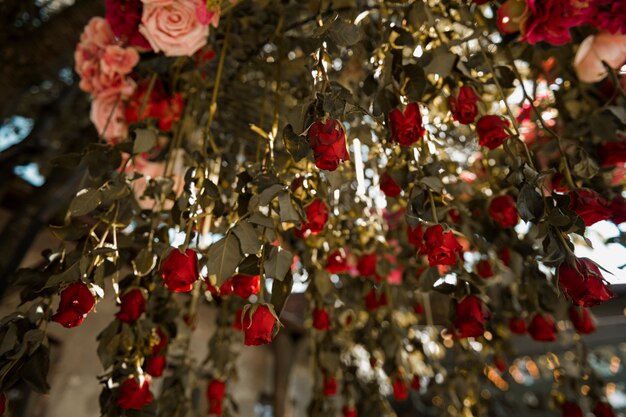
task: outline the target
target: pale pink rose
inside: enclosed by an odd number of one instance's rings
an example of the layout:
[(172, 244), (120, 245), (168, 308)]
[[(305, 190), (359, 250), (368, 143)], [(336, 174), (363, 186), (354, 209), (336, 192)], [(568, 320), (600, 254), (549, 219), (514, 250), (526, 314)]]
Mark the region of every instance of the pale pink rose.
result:
[(579, 79), (584, 82), (591, 83), (598, 82), (606, 77), (608, 73), (602, 62), (603, 60), (611, 68), (618, 69), (626, 63), (626, 35), (615, 35), (605, 32), (596, 35), (592, 35), (586, 38), (581, 44), (578, 50), (573, 64)]
[(142, 0), (144, 4), (142, 19), (139, 31), (147, 39), (154, 51), (158, 52), (162, 51), (167, 56), (190, 56), (206, 44), (209, 31), (208, 26), (200, 23), (196, 14), (197, 0)]
[(102, 17), (94, 17), (88, 22), (81, 35), (80, 40), (80, 44), (87, 45), (92, 45), (97, 48), (102, 49), (109, 45), (116, 43), (115, 37), (107, 20)]
[(108, 143), (114, 143), (127, 137), (127, 127), (124, 114), (125, 106), (120, 95), (104, 95), (95, 98), (91, 104), (90, 118), (97, 130), (99, 135), (105, 139)]
[(111, 73), (113, 72), (121, 74), (127, 74), (131, 72), (133, 68), (139, 61), (139, 55), (136, 49), (132, 48), (125, 48), (115, 45), (109, 45), (104, 50), (104, 52), (100, 61), (101, 67), (103, 72)]

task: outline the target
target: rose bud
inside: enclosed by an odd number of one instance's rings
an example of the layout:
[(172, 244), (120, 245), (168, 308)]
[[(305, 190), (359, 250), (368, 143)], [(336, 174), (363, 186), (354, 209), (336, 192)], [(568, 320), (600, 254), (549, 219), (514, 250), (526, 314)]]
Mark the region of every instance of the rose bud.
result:
[(136, 379), (131, 377), (125, 380), (121, 385), (119, 389), (117, 403), (123, 410), (132, 409), (139, 410), (152, 402), (153, 398), (149, 388), (149, 383), (146, 379), (141, 386), (139, 384)]
[(528, 332), (534, 340), (539, 341), (548, 342), (555, 341), (556, 337), (557, 329), (553, 319), (550, 315), (543, 315), (540, 313), (536, 313), (532, 319), (530, 324), (528, 327)]
[(434, 266), (445, 265), (450, 266), (455, 264), (459, 258), (462, 258), (462, 248), (451, 231), (445, 233), (442, 225), (438, 224), (428, 228), (424, 235), (424, 241), (423, 250), (428, 256), (429, 265)]
[(396, 377), (393, 382), (393, 392), (394, 398), (398, 401), (404, 401), (408, 399), (409, 395), (409, 391), (408, 386), (405, 380), (400, 377)]
[(323, 308), (315, 308), (313, 311), (313, 328), (322, 331), (326, 331), (330, 329), (330, 319), (329, 314), (327, 310)]
[(56, 322), (67, 328), (78, 326), (83, 322), (88, 313), (92, 310), (95, 305), (95, 299), (88, 286), (80, 281), (71, 284), (61, 292), (59, 306), (57, 313), (52, 316), (51, 320)]
[(146, 309), (146, 302), (142, 292), (140, 289), (132, 289), (124, 294), (121, 298), (121, 303), (119, 312), (116, 315), (117, 319), (126, 323), (131, 323), (137, 320)]
[(606, 167), (613, 166), (625, 163), (626, 161), (626, 140), (620, 140), (622, 141), (604, 143), (599, 147), (598, 151), (601, 161), (601, 166)]
[(591, 314), (588, 309), (583, 307), (571, 306), (569, 310), (569, 317), (576, 331), (580, 334), (590, 334), (596, 331), (596, 327)]
[(461, 212), (458, 210), (454, 209), (450, 209), (447, 214), (452, 222), (456, 224), (461, 224), (462, 222)]
[(490, 216), (494, 220), (503, 228), (511, 228), (518, 224), (518, 214), (515, 201), (510, 195), (502, 195), (504, 196), (499, 196), (492, 199), (489, 205), (488, 210)]
[(226, 390), (226, 382), (218, 379), (212, 379), (207, 386), (206, 397), (209, 402), (215, 401), (220, 402), (224, 401)]
[(626, 199), (620, 195), (616, 195), (612, 200), (609, 206), (611, 213), (612, 213), (610, 219), (614, 224), (618, 225), (622, 223), (626, 222)]
[(498, 254), (499, 258), (505, 266), (509, 267), (511, 259), (511, 252), (509, 248), (505, 247), (500, 250)]
[(160, 327), (156, 328), (156, 333), (158, 337), (158, 342), (152, 346), (152, 354), (155, 355), (159, 353), (167, 347), (169, 342), (169, 338), (168, 337)]
[(611, 217), (611, 213), (608, 202), (604, 199), (596, 192), (590, 189), (584, 188), (574, 190), (569, 193), (570, 201), (569, 208), (582, 218), (586, 226), (590, 226), (602, 220), (607, 220)]
[(374, 253), (366, 254), (360, 256), (357, 263), (357, 269), (360, 275), (366, 277), (374, 276), (376, 272), (377, 256), (375, 252)]
[(253, 346), (267, 344), (272, 342), (274, 328), (277, 320), (273, 313), (267, 305), (259, 305), (253, 313), (251, 308), (246, 311), (243, 322), (244, 340), (244, 344), (247, 346)]
[(420, 252), (423, 250), (423, 244), (424, 230), (423, 225), (419, 224), (414, 228), (409, 227), (411, 226), (407, 226), (407, 235), (409, 243), (416, 247), (417, 251)]
[(357, 411), (354, 407), (350, 406), (346, 406), (342, 408), (343, 417), (357, 417)]
[(221, 416), (223, 413), (223, 409), (222, 402), (220, 401), (210, 401), (209, 404), (209, 415)]
[(323, 231), (329, 217), (329, 208), (323, 200), (319, 199), (314, 199), (311, 203), (306, 206), (305, 209), (307, 220), (303, 222), (302, 227), (295, 232), (296, 236), (301, 238), (305, 238), (310, 235), (316, 235)]
[(615, 417), (615, 414), (613, 409), (609, 403), (598, 401), (595, 406), (593, 410), (593, 413), (595, 417)]
[(260, 276), (258, 275), (236, 274), (224, 282), (220, 288), (219, 295), (224, 296), (234, 294), (241, 298), (246, 299), (260, 291)]
[(525, 334), (527, 331), (526, 321), (522, 318), (514, 318), (516, 317), (512, 318), (508, 321), (508, 327), (511, 332), (511, 333), (519, 335)]
[(509, 122), (500, 116), (494, 115), (481, 116), (476, 125), (476, 129), (479, 139), (479, 144), (492, 150), (500, 146), (509, 136), (505, 129), (509, 126)]
[(414, 375), (411, 382), (411, 388), (415, 391), (419, 391), (421, 387), (421, 381), (419, 376), (418, 375)]
[(455, 120), (462, 124), (468, 124), (473, 123), (478, 113), (477, 103), (480, 99), (472, 87), (468, 86), (462, 86), (459, 90), (458, 97), (453, 96), (449, 97), (449, 104), (450, 110), (454, 119)]
[(348, 271), (349, 269), (348, 265), (347, 260), (342, 254), (341, 250), (336, 250), (329, 254), (326, 261), (325, 270), (330, 273), (335, 274), (344, 273)]
[(507, 0), (498, 8), (497, 15), (497, 24), (500, 31), (505, 34), (519, 32), (522, 18), (526, 9), (526, 2), (523, 0)]
[(148, 374), (154, 377), (158, 377), (162, 376), (164, 370), (166, 365), (166, 356), (153, 356), (148, 359), (145, 369)]
[(586, 258), (578, 258), (574, 267), (565, 262), (559, 266), (557, 277), (558, 277), (559, 285), (563, 290), (567, 298), (572, 300), (576, 305), (587, 307), (591, 307), (615, 297), (615, 294), (608, 288), (604, 279), (597, 265), (592, 261)]
[(398, 143), (403, 146), (410, 146), (424, 136), (425, 130), (422, 124), (422, 119), (419, 106), (417, 103), (409, 103), (403, 112), (396, 108), (389, 113), (389, 119), (391, 131), (391, 140)]
[(336, 378), (332, 377), (324, 376), (323, 387), (323, 392), (324, 396), (332, 396), (336, 395), (338, 388), (338, 386)]
[(376, 290), (372, 289), (366, 294), (365, 299), (365, 306), (368, 311), (373, 311), (379, 308), (379, 307), (386, 306), (388, 302), (387, 299), (386, 293), (382, 292), (381, 294), (377, 294)]
[(507, 364), (505, 358), (499, 355), (497, 355), (494, 359), (494, 364), (500, 373), (504, 373), (505, 372), (507, 368)]
[(562, 417), (584, 417), (584, 415), (581, 408), (576, 404), (572, 402), (565, 402), (562, 406)]
[(388, 197), (392, 198), (397, 197), (402, 193), (402, 189), (397, 183), (393, 177), (386, 172), (380, 176), (380, 188), (383, 193)]
[(460, 338), (477, 337), (484, 335), (484, 323), (487, 316), (486, 309), (481, 300), (477, 297), (473, 295), (468, 295), (461, 300), (456, 306), (456, 319), (454, 324), (458, 331)]
[(350, 157), (346, 147), (345, 132), (341, 123), (337, 120), (328, 118), (325, 122), (319, 120), (313, 123), (309, 129), (307, 135), (310, 146), (313, 149), (316, 165), (319, 169), (332, 171), (336, 170), (339, 165), (342, 161), (349, 161)]
[(491, 264), (488, 260), (480, 260), (476, 265), (476, 272), (481, 278), (486, 279), (493, 277), (494, 275)]
[(161, 266), (162, 276), (165, 285), (171, 292), (190, 292), (199, 276), (198, 269), (198, 261), (196, 252), (191, 249), (187, 249), (183, 254), (177, 249), (173, 249)]
[(416, 314), (419, 315), (423, 314), (424, 310), (424, 308), (422, 304), (420, 303), (416, 303), (415, 305), (414, 303), (413, 309)]

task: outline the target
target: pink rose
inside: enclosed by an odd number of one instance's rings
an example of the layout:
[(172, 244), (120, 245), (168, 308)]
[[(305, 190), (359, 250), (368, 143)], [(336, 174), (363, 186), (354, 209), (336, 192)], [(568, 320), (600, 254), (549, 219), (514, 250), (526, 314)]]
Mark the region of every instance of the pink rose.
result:
[(204, 2), (199, 2), (196, 7), (196, 14), (198, 19), (201, 24), (206, 25), (210, 24), (217, 29), (219, 23), (221, 11), (219, 7), (212, 9), (208, 9)]
[(615, 35), (604, 32), (596, 35), (590, 35), (582, 42), (576, 54), (575, 59), (573, 64), (579, 79), (584, 82), (591, 83), (600, 81), (606, 77), (608, 73), (602, 62), (603, 61), (612, 68), (617, 69), (621, 67), (626, 61), (626, 35)]
[(115, 37), (108, 22), (103, 17), (93, 17), (88, 23), (84, 29), (83, 33), (81, 35), (79, 43), (83, 45), (92, 45), (93, 47), (102, 49), (109, 45), (116, 43)]
[(108, 45), (104, 50), (103, 56), (100, 61), (102, 71), (106, 73), (115, 73), (126, 74), (130, 73), (139, 60), (139, 53), (133, 48), (125, 48), (115, 45)]
[(102, 95), (97, 97), (92, 101), (90, 119), (95, 126), (100, 136), (104, 138), (107, 142), (114, 142), (127, 136), (127, 129), (126, 120), (124, 116), (124, 104), (120, 95)]
[(544, 41), (553, 45), (559, 45), (571, 41), (569, 29), (585, 22), (587, 15), (589, 9), (587, 5), (576, 0), (526, 0), (527, 7), (522, 18), (521, 26), (522, 36), (521, 40), (533, 44)]
[(206, 44), (209, 31), (208, 26), (201, 24), (196, 13), (197, 1), (193, 0), (143, 0), (144, 6), (142, 21), (139, 30), (146, 38), (156, 53), (161, 51), (167, 56), (190, 56)]

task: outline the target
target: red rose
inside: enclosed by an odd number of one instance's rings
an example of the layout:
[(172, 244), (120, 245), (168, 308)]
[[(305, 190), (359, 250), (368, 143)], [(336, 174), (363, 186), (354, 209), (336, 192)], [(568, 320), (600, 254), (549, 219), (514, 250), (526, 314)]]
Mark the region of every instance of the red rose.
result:
[(612, 200), (609, 206), (609, 210), (611, 211), (611, 215), (610, 220), (617, 225), (626, 222), (626, 200), (620, 195), (616, 195)]
[[(7, 400), (6, 399), (6, 395), (3, 393), (1, 393), (0, 396), (0, 417), (1, 417), (4, 415), (6, 407)], [(356, 417), (356, 414), (355, 415)]]
[(137, 320), (146, 309), (146, 303), (142, 291), (139, 289), (133, 289), (124, 294), (121, 298), (121, 303), (119, 312), (116, 315), (117, 319), (126, 323), (131, 323)]
[(310, 146), (313, 149), (316, 165), (319, 169), (332, 171), (336, 170), (339, 165), (342, 161), (349, 161), (350, 157), (346, 147), (345, 132), (340, 122), (337, 120), (328, 118), (325, 122), (319, 120), (313, 123), (309, 129), (307, 135)]
[(449, 102), (450, 110), (454, 119), (455, 120), (462, 124), (466, 124), (473, 123), (478, 113), (477, 103), (480, 99), (472, 87), (466, 86), (462, 86), (457, 97), (451, 96), (449, 98)]
[(488, 260), (480, 260), (476, 265), (476, 271), (479, 276), (484, 279), (487, 279), (493, 277), (494, 275), (491, 264)]
[(305, 238), (309, 235), (316, 235), (323, 231), (329, 217), (329, 208), (323, 200), (319, 199), (315, 199), (309, 204), (305, 208), (307, 220), (303, 223), (301, 228), (294, 233), (301, 238)]
[(508, 327), (511, 332), (511, 333), (520, 335), (525, 334), (527, 330), (526, 325), (526, 321), (522, 318), (511, 318), (508, 322)]
[(508, 267), (510, 265), (511, 257), (511, 252), (509, 248), (505, 247), (500, 250), (498, 255), (503, 264)]
[(421, 252), (423, 248), (424, 228), (423, 230), (423, 225), (419, 224), (414, 228), (409, 227), (411, 226), (407, 226), (407, 235), (409, 243), (415, 246), (418, 252)]
[(600, 221), (609, 219), (611, 217), (611, 213), (608, 202), (604, 199), (596, 192), (590, 189), (584, 188), (574, 190), (569, 193), (570, 201), (569, 208), (582, 218), (586, 226), (590, 226)]
[(562, 406), (562, 417), (584, 417), (582, 410), (578, 405), (572, 402), (565, 402)]
[(154, 377), (158, 377), (162, 376), (164, 370), (166, 365), (166, 356), (153, 356), (149, 358), (145, 369), (148, 374)]
[(348, 271), (349, 269), (348, 265), (347, 260), (342, 254), (341, 250), (336, 250), (329, 254), (326, 261), (325, 270), (330, 273), (335, 274), (344, 273)]
[(570, 265), (565, 262), (560, 265), (558, 271), (558, 281), (566, 296), (579, 306), (590, 307), (597, 305), (616, 296), (607, 286), (603, 277), (597, 265), (592, 261), (586, 258), (578, 258), (575, 267)]
[[(141, 82), (126, 107), (125, 114), (128, 123), (150, 119), (156, 120), (161, 131), (168, 132), (171, 130), (173, 123), (179, 121), (181, 116), (184, 105), (184, 99), (180, 93), (176, 93), (170, 96), (165, 90), (161, 81), (157, 80), (153, 85), (150, 95), (146, 98), (149, 88), (149, 82)], [(143, 112), (139, 114), (142, 108)]]
[(313, 327), (318, 330), (325, 331), (330, 329), (330, 319), (329, 314), (327, 310), (322, 308), (315, 308), (313, 311)]
[(173, 292), (188, 292), (192, 290), (194, 284), (197, 280), (199, 276), (198, 269), (198, 261), (196, 252), (191, 249), (187, 249), (183, 254), (177, 249), (172, 249), (167, 258), (163, 263), (161, 267), (162, 278), (166, 287)]
[(267, 344), (272, 342), (273, 332), (276, 322), (276, 318), (267, 305), (259, 305), (252, 314), (252, 308), (247, 311), (243, 320), (244, 344), (248, 346), (253, 346)]
[(391, 176), (386, 172), (381, 175), (380, 180), (380, 189), (386, 196), (391, 198), (396, 197), (400, 195), (402, 191), (401, 187), (399, 186), (392, 176)]
[(143, 5), (142, 0), (105, 0), (106, 9), (105, 16), (115, 36), (130, 46), (135, 46), (147, 50), (151, 50), (150, 44), (138, 30), (142, 15)]
[(419, 376), (418, 375), (414, 375), (411, 382), (411, 388), (416, 391), (419, 391), (421, 387), (421, 381)]
[(87, 315), (93, 308), (95, 304), (95, 299), (88, 286), (79, 281), (71, 284), (61, 292), (59, 306), (57, 313), (52, 316), (51, 320), (56, 322), (67, 328), (75, 327), (81, 324)]
[(122, 409), (134, 409), (138, 410), (152, 402), (153, 398), (149, 388), (149, 383), (146, 379), (140, 387), (136, 379), (131, 377), (125, 380), (122, 384), (119, 389), (117, 403)]
[(599, 401), (600, 402), (597, 402), (593, 410), (593, 413), (595, 417), (615, 417), (615, 414), (613, 408), (608, 403)]
[(251, 295), (256, 294), (260, 291), (260, 276), (258, 275), (236, 274), (225, 281), (220, 288), (219, 294), (222, 296), (226, 296), (231, 294), (235, 294), (241, 298), (246, 299), (250, 297)]
[(416, 314), (419, 315), (423, 314), (424, 310), (424, 308), (422, 304), (420, 303), (416, 303), (415, 305), (414, 303), (413, 309)]
[(350, 406), (346, 406), (342, 408), (343, 417), (357, 417), (357, 411), (354, 407)]
[[(505, 34), (518, 32), (526, 9), (526, 4), (525, 0), (507, 0), (498, 8), (497, 15), (497, 24), (500, 31)], [(525, 106), (520, 113), (521, 113), (517, 118), (519, 123), (525, 120), (529, 119), (531, 106)]]
[(159, 339), (158, 340), (157, 344), (153, 345), (152, 348), (152, 354), (155, 355), (159, 353), (167, 347), (169, 340), (168, 336), (166, 335), (160, 327), (159, 326), (156, 330), (156, 335), (157, 333)]
[(226, 382), (218, 379), (212, 379), (207, 386), (206, 397), (208, 401), (218, 401), (220, 402), (224, 400), (226, 391)]
[(532, 338), (537, 341), (551, 342), (556, 340), (556, 336), (557, 330), (555, 323), (551, 316), (547, 315), (543, 315), (540, 313), (536, 313), (533, 318), (528, 328), (528, 331)]
[(521, 40), (533, 44), (544, 41), (553, 45), (560, 45), (571, 41), (569, 29), (585, 22), (587, 9), (580, 6), (582, 4), (576, 0), (526, 0), (527, 7), (522, 20), (521, 30), (522, 34)]
[(332, 396), (336, 395), (338, 389), (338, 385), (336, 379), (337, 378), (325, 376), (324, 378), (323, 385), (323, 392), (324, 396)]
[(507, 367), (507, 363), (504, 357), (497, 355), (495, 358), (494, 362), (495, 366), (498, 370), (500, 373), (504, 373), (506, 371)]
[(626, 3), (622, 1), (591, 0), (592, 9), (589, 13), (589, 18), (588, 23), (613, 34), (626, 34)]
[(468, 295), (461, 300), (456, 306), (456, 319), (454, 324), (458, 331), (460, 338), (477, 337), (484, 335), (484, 324), (487, 314), (485, 307), (482, 302), (478, 297), (472, 295)]
[(398, 143), (403, 146), (410, 146), (424, 136), (425, 130), (422, 124), (422, 118), (420, 112), (419, 105), (416, 103), (409, 103), (403, 112), (396, 108), (389, 113), (389, 119), (391, 131), (391, 140)]
[(424, 241), (423, 250), (428, 256), (429, 265), (434, 266), (445, 265), (449, 266), (454, 265), (457, 261), (457, 259), (462, 257), (462, 248), (451, 231), (445, 233), (442, 225), (438, 224), (428, 228), (424, 235)]
[(500, 116), (494, 115), (481, 116), (476, 125), (476, 129), (479, 139), (479, 144), (492, 150), (500, 146), (509, 136), (505, 129), (509, 126), (509, 122)]
[(367, 277), (375, 275), (376, 272), (377, 256), (375, 252), (374, 253), (366, 254), (360, 256), (357, 263), (357, 269), (360, 275)]
[(393, 392), (394, 398), (398, 401), (404, 401), (408, 399), (409, 394), (409, 390), (408, 386), (406, 382), (403, 378), (396, 377), (393, 382)]
[(510, 195), (504, 195), (502, 196), (498, 196), (491, 200), (488, 209), (489, 215), (503, 228), (511, 228), (518, 224), (518, 214), (515, 201)]
[(461, 224), (462, 220), (461, 213), (459, 210), (454, 209), (450, 209), (448, 212), (448, 215), (451, 221), (456, 224)]
[(472, 2), (478, 5), (482, 5), (487, 3), (490, 1), (488, 0), (472, 0)]
[(589, 334), (595, 332), (596, 327), (591, 314), (587, 309), (583, 307), (571, 306), (569, 310), (569, 317), (576, 331), (580, 334)]
[(366, 294), (365, 299), (365, 306), (368, 311), (373, 311), (379, 308), (379, 307), (386, 306), (388, 302), (387, 299), (386, 293), (383, 292), (379, 294), (373, 289)]
[(605, 167), (617, 165), (626, 162), (626, 139), (618, 142), (608, 142), (601, 145), (598, 150), (599, 155), (601, 159), (601, 165)]
[(209, 413), (210, 415), (221, 416), (223, 413), (223, 409), (222, 402), (212, 401), (210, 402), (209, 403)]

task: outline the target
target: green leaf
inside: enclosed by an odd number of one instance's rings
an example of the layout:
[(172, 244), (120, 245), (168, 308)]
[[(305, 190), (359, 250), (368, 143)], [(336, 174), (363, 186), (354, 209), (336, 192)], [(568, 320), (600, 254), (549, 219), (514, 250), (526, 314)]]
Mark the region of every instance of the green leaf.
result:
[(328, 39), (339, 46), (350, 46), (356, 44), (360, 39), (360, 35), (359, 28), (352, 23), (342, 19), (337, 18), (329, 24), (325, 35)]
[(294, 206), (290, 196), (289, 192), (285, 191), (280, 193), (278, 197), (280, 218), (282, 222), (300, 223), (301, 218)]
[(423, 94), (427, 84), (426, 76), (423, 68), (416, 64), (410, 64), (403, 67), (404, 76), (407, 81), (405, 89), (407, 96), (410, 101), (421, 101)]
[(0, 356), (1, 356), (13, 350), (17, 343), (17, 327), (12, 323), (8, 323), (7, 330), (0, 344)]
[(87, 188), (80, 190), (70, 204), (69, 210), (70, 216), (80, 216), (85, 215), (93, 211), (99, 206), (101, 202), (101, 198), (100, 191), (96, 189), (90, 188)]
[(287, 299), (291, 293), (292, 288), (293, 284), (293, 277), (291, 273), (288, 273), (286, 277), (282, 281), (274, 280), (272, 286), (272, 291), (271, 302), (274, 306), (276, 313), (279, 317), (285, 305)]
[(454, 54), (449, 51), (446, 46), (440, 46), (434, 50), (432, 60), (424, 69), (426, 73), (438, 74), (442, 77), (448, 76), (453, 68), (458, 57)]
[(43, 289), (58, 287), (62, 284), (73, 282), (80, 280), (80, 262), (76, 262), (62, 272), (58, 274), (51, 276), (48, 280)]
[(152, 130), (148, 129), (137, 129), (133, 131), (135, 138), (133, 145), (133, 154), (138, 154), (149, 151), (153, 149), (157, 142), (157, 137), (156, 133)]
[(283, 129), (283, 136), (282, 136), (285, 147), (288, 152), (294, 160), (296, 162), (298, 162), (304, 158), (310, 153), (311, 149), (306, 137), (297, 134), (293, 131), (293, 127), (289, 124)]
[(262, 206), (266, 206), (277, 196), (279, 192), (285, 189), (285, 186), (281, 184), (273, 184), (261, 191), (259, 195), (259, 204)]
[(217, 287), (221, 286), (228, 278), (232, 276), (243, 256), (241, 252), (238, 238), (233, 234), (227, 234), (225, 237), (210, 246), (207, 251), (208, 263), (207, 263), (209, 277), (215, 277)]
[(495, 69), (495, 75), (498, 81), (503, 88), (514, 88), (514, 82), (516, 78), (515, 74), (512, 69), (506, 66), (496, 66)]
[(240, 221), (232, 230), (237, 237), (240, 243), (241, 251), (245, 254), (257, 254), (261, 248), (261, 243), (258, 237), (257, 233), (255, 229), (251, 224), (246, 221)]
[(543, 200), (540, 194), (536, 191), (534, 187), (526, 183), (522, 187), (518, 196), (517, 203), (517, 207), (520, 217), (524, 220), (528, 222), (534, 221), (535, 222), (543, 217), (544, 205)]
[(142, 277), (148, 275), (156, 266), (158, 258), (157, 258), (156, 254), (152, 253), (148, 248), (143, 248), (138, 254), (136, 258), (132, 262), (133, 269), (134, 273), (137, 277)]
[(250, 217), (248, 221), (251, 223), (259, 225), (264, 227), (270, 229), (274, 228), (274, 224), (271, 217), (263, 215), (263, 214), (259, 212), (254, 212)]
[(22, 377), (27, 384), (35, 391), (39, 393), (46, 393), (49, 391), (50, 387), (47, 381), (50, 360), (48, 347), (41, 345), (28, 359), (21, 370)]
[(268, 258), (264, 264), (264, 271), (267, 278), (272, 278), (278, 280), (283, 280), (285, 276), (290, 269), (293, 261), (293, 254), (290, 252), (279, 247), (273, 246)]

